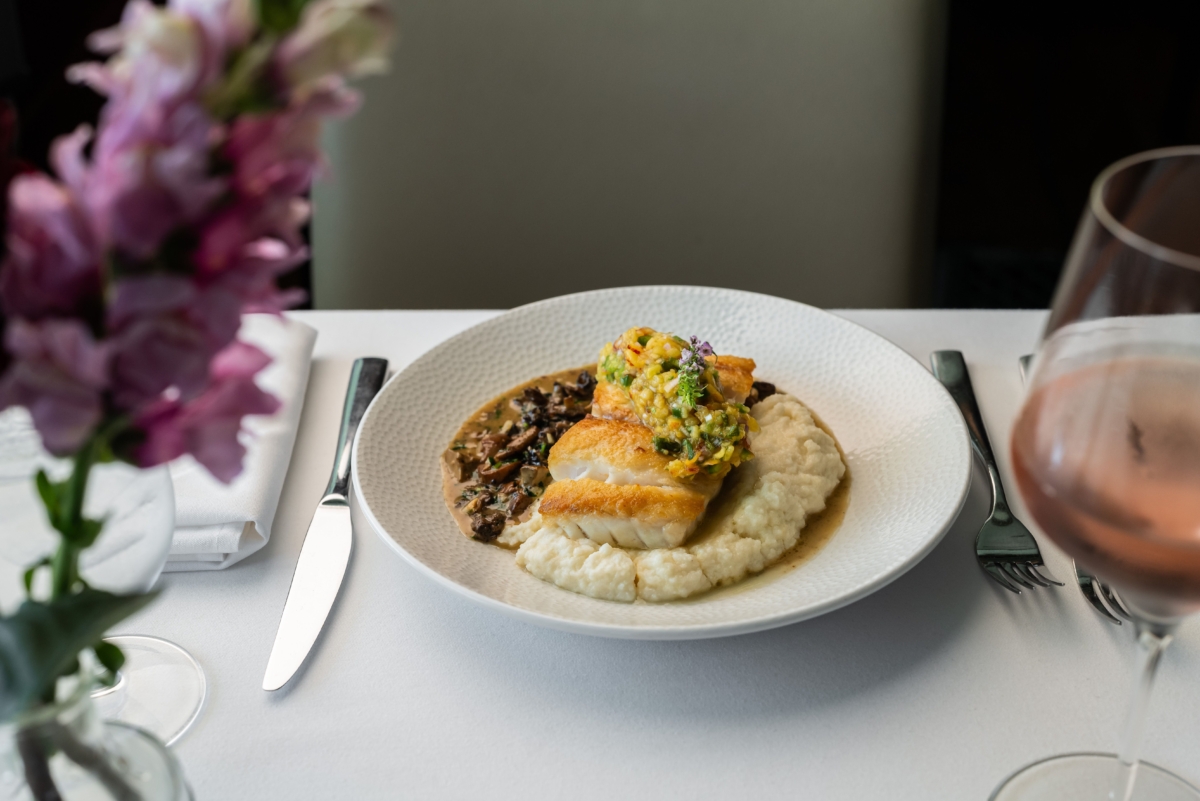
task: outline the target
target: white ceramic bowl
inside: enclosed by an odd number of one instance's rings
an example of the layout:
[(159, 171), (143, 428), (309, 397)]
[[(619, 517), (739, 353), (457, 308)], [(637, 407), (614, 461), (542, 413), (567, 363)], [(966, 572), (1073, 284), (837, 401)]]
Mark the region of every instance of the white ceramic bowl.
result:
[[(783, 625), (825, 613), (863, 597), (902, 575), (932, 549), (959, 513), (971, 478), (971, 454), (965, 423), (946, 392), (924, 367), (895, 345), (863, 328), (819, 309), (774, 297), (724, 289), (664, 286), (623, 288), (570, 295), (525, 306), (471, 328), (429, 351), (387, 384), (368, 410), (356, 438), (353, 468), (354, 488), (367, 519), (388, 545), (426, 575), (481, 604), (541, 625), (595, 635), (649, 639), (681, 639), (732, 635)], [(462, 422), (487, 400), (535, 376), (592, 362), (602, 345), (635, 324), (709, 340), (717, 352), (755, 358), (757, 376), (804, 400), (832, 428), (845, 452), (853, 480), (848, 508), (840, 529), (817, 555), (797, 568), (743, 592), (718, 592), (682, 603), (615, 603), (577, 595), (536, 579), (516, 566), (513, 553), (463, 537), (443, 503), (439, 458)]]

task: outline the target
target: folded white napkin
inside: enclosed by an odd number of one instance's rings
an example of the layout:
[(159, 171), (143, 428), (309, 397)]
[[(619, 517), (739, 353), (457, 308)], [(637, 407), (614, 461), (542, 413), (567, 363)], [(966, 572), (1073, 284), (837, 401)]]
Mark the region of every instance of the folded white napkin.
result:
[(223, 569), (260, 549), (267, 543), (293, 448), (306, 389), (316, 331), (303, 323), (271, 315), (257, 314), (245, 316), (239, 337), (269, 353), (275, 361), (256, 377), (259, 386), (279, 398), (283, 406), (273, 417), (254, 416), (246, 418), (242, 443), (248, 448), (242, 473), (228, 486), (219, 482), (190, 457), (183, 457), (169, 465), (175, 489), (175, 533), (164, 572)]

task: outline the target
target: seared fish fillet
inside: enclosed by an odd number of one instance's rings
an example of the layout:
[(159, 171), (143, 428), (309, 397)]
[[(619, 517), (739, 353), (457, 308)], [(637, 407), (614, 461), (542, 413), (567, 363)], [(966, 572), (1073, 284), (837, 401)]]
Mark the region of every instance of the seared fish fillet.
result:
[(721, 388), (727, 399), (739, 403), (743, 403), (749, 395), (753, 384), (753, 372), (756, 367), (754, 359), (725, 355), (717, 355), (715, 365), (719, 377)]
[(625, 421), (641, 425), (641, 422), (628, 398), (618, 385), (605, 381), (597, 383), (594, 393), (591, 413), (594, 417)]
[(703, 494), (686, 489), (672, 487), (612, 484), (590, 479), (556, 481), (547, 488), (541, 499), (538, 512), (546, 525), (556, 526), (575, 539), (585, 537), (597, 543), (638, 549), (675, 547), (683, 543), (702, 517), (708, 500)]
[(567, 431), (551, 449), (548, 460), (549, 469), (555, 480), (589, 479), (617, 485), (632, 485), (675, 487), (694, 491), (709, 499), (719, 490), (721, 481), (711, 476), (699, 475), (693, 478), (676, 478), (667, 470), (670, 458), (653, 450), (653, 432), (643, 424), (610, 419), (585, 418)]
[(670, 459), (654, 450), (652, 430), (639, 423), (586, 417), (566, 432), (550, 451), (548, 462), (554, 481), (542, 497), (538, 512), (546, 524), (557, 525), (573, 538), (586, 537), (596, 542), (632, 548), (673, 547), (682, 543), (700, 520), (710, 499), (720, 490), (721, 479), (704, 475), (691, 478), (673, 478), (667, 467)]
[[(721, 385), (727, 399), (742, 404), (749, 395), (753, 382), (753, 374), (756, 364), (753, 359), (724, 355), (717, 355), (715, 365)], [(604, 380), (596, 386), (591, 414), (595, 417), (641, 423), (629, 400), (620, 387)]]

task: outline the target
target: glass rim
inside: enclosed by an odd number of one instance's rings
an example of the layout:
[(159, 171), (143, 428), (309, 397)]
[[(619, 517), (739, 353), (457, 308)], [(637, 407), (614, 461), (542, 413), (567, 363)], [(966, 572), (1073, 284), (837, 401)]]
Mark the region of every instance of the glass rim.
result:
[(1183, 156), (1192, 156), (1200, 158), (1200, 145), (1186, 145), (1149, 150), (1126, 157), (1110, 165), (1095, 179), (1089, 194), (1089, 206), (1092, 213), (1109, 232), (1129, 246), (1136, 248), (1159, 260), (1184, 268), (1200, 271), (1200, 256), (1187, 253), (1167, 247), (1132, 231), (1114, 217), (1103, 202), (1102, 189), (1114, 175), (1130, 167), (1145, 162)]

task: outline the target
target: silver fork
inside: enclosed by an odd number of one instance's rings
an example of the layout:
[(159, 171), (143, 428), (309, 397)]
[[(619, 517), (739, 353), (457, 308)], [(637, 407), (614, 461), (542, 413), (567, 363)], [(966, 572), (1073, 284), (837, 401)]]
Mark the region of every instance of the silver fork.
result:
[[(1079, 587), (1086, 600), (1103, 616), (1118, 625), (1122, 625), (1122, 619), (1132, 621), (1130, 614), (1114, 591), (1096, 577), (1081, 569), (1073, 559), (1072, 566)], [(1019, 358), (1019, 364), (1022, 380), (1027, 383), (1033, 354), (1027, 354)]]
[(988, 470), (993, 492), (992, 511), (977, 535), (975, 545), (977, 560), (984, 571), (1002, 586), (1017, 594), (1021, 593), (1020, 586), (1030, 589), (1064, 584), (1042, 574), (1037, 569), (1045, 565), (1035, 539), (1025, 526), (1011, 513), (974, 393), (965, 361), (960, 351), (937, 351), (931, 354), (933, 373), (946, 388), (964, 416), (974, 449)]

